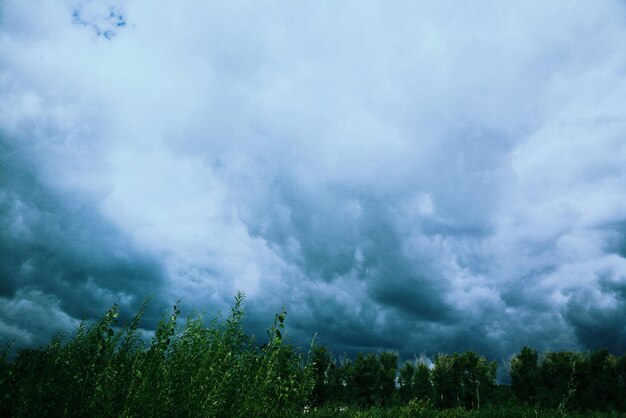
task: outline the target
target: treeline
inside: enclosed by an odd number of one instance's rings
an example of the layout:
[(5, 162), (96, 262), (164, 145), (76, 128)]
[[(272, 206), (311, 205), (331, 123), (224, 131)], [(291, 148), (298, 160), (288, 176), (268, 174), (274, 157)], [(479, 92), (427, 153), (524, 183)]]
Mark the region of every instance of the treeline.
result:
[(186, 319), (184, 327), (178, 326), (180, 312), (175, 305), (170, 315), (162, 319), (150, 341), (146, 341), (139, 330), (143, 307), (129, 324), (117, 326), (117, 307), (113, 306), (98, 322), (90, 325), (82, 323), (73, 338), (56, 337), (45, 347), (21, 350), (10, 360), (6, 350), (0, 354), (0, 416), (155, 416), (284, 417), (305, 414), (311, 416), (562, 416), (574, 413), (589, 415), (587, 411), (626, 412), (626, 355), (614, 356), (605, 351), (582, 353), (547, 353), (541, 356), (534, 350), (526, 347), (510, 361), (511, 385), (497, 385), (496, 379), (497, 364), (473, 352), (436, 355), (432, 361), (425, 357), (400, 364), (397, 353), (359, 354), (353, 359), (338, 359), (325, 347), (313, 345), (306, 353), (285, 341), (284, 329), (285, 311), (277, 314), (263, 345), (243, 332), (243, 294), (238, 294), (228, 317), (215, 319), (207, 324), (198, 313)]
[(313, 405), (359, 405), (363, 407), (405, 405), (414, 400), (437, 409), (461, 408), (466, 409), (478, 409), (485, 406), (520, 404), (545, 410), (570, 411), (626, 411), (626, 354), (621, 356), (611, 355), (605, 350), (584, 353), (562, 352), (545, 353), (541, 358), (537, 351), (525, 346), (509, 363), (511, 385), (497, 385), (496, 380), (497, 364), (473, 352), (436, 355), (432, 363), (426, 358), (406, 362), (398, 369), (398, 355), (392, 352), (383, 352), (379, 354), (358, 355), (354, 361), (346, 359), (337, 362), (325, 347), (314, 347), (312, 358), (313, 373), (315, 381), (312, 397)]
[(358, 354), (353, 361), (346, 359), (337, 363), (326, 347), (314, 347), (311, 361), (315, 381), (312, 397), (313, 404), (320, 406), (326, 404), (358, 405), (366, 407), (405, 404), (412, 400), (421, 400), (429, 402), (439, 408), (451, 408), (455, 407), (478, 408), (493, 399), (496, 388), (496, 363), (487, 361), (472, 351), (461, 354), (440, 354), (435, 357), (433, 365), (426, 358), (407, 362), (398, 370), (398, 355), (393, 352), (383, 352), (379, 354)]
[(606, 349), (586, 353), (564, 352), (549, 352), (540, 357), (536, 351), (525, 346), (510, 362), (509, 371), (512, 382), (511, 386), (516, 400), (533, 405), (537, 404), (548, 408), (565, 407), (572, 410), (614, 410), (626, 412), (626, 353), (621, 356), (611, 355)]

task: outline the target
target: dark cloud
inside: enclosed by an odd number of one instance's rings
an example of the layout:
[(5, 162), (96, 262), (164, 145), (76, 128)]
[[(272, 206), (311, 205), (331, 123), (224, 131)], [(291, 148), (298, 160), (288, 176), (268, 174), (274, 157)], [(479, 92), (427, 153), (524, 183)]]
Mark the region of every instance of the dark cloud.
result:
[(623, 4), (609, 1), (591, 9), (585, 2), (539, 4), (478, 2), (470, 7), (441, 3), (348, 2), (331, 9), (317, 3), (287, 7), (233, 3), (220, 5), (198, 1), (186, 7), (157, 8), (149, 1), (97, 3), (79, 0), (68, 2), (4, 1), (0, 43), (0, 163), (0, 330), (3, 339), (18, 339), (23, 345), (40, 342), (49, 327), (71, 328), (82, 315), (96, 315), (117, 301), (127, 318), (147, 293), (155, 293), (147, 327), (174, 301), (181, 298), (183, 308), (226, 312), (237, 289), (248, 294), (248, 326), (261, 340), (279, 307), (286, 306), (291, 336), (305, 347), (316, 332), (319, 341), (342, 353), (395, 348), (404, 358), (441, 351), (474, 350), (504, 361), (526, 344), (545, 351), (602, 347), (624, 351), (624, 279), (626, 272), (624, 103), (626, 93)]
[[(104, 220), (92, 202), (75, 194), (55, 190), (37, 169), (17, 140), (11, 141), (4, 135), (0, 139), (1, 148), (0, 163), (3, 174), (0, 178), (0, 295), (6, 304), (19, 304), (22, 300), (37, 305), (53, 307), (62, 315), (75, 319), (98, 317), (114, 303), (120, 304), (121, 320), (128, 320), (143, 300), (151, 294), (161, 295), (163, 271), (157, 260), (135, 248), (124, 234)], [(33, 332), (32, 326), (37, 329), (38, 344), (58, 330), (54, 325), (67, 327), (67, 323), (37, 324), (35, 319), (46, 321), (44, 313), (32, 315), (22, 332)], [(146, 323), (155, 324), (155, 319), (167, 305), (157, 298), (147, 314)], [(4, 310), (3, 314), (14, 318), (21, 316)], [(11, 335), (2, 334), (2, 339), (9, 339)]]
[(619, 298), (615, 301), (615, 306), (594, 306), (588, 301), (595, 298), (583, 293), (573, 297), (568, 304), (566, 315), (567, 320), (575, 329), (576, 335), (583, 346), (589, 349), (607, 349), (612, 352), (620, 353), (623, 352), (626, 346), (626, 324), (624, 318), (626, 318), (626, 301), (623, 297)]
[(578, 291), (573, 294), (567, 304), (566, 319), (574, 328), (579, 341), (586, 347), (590, 349), (607, 349), (613, 352), (623, 352), (626, 348), (626, 274), (609, 271), (605, 271), (598, 276), (599, 289)]

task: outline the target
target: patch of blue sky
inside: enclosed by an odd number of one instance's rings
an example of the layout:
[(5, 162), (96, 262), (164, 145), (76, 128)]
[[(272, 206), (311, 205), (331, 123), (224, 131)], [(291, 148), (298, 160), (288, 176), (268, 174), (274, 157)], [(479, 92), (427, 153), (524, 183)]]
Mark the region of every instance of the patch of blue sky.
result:
[(76, 9), (75, 8), (72, 12), (73, 23), (78, 24), (83, 26), (87, 26), (88, 24), (81, 18), (81, 14), (80, 10)]
[(127, 23), (125, 16), (114, 7), (110, 7), (108, 15), (102, 16), (101, 17), (98, 22), (87, 21), (83, 16), (80, 9), (76, 8), (72, 10), (72, 23), (91, 28), (97, 36), (101, 36), (108, 40), (112, 40), (117, 34), (116, 29), (126, 27)]
[(126, 26), (126, 20), (124, 15), (123, 14), (118, 12), (115, 7), (110, 7), (109, 12), (109, 21), (115, 22), (114, 23), (116, 27), (122, 27)]

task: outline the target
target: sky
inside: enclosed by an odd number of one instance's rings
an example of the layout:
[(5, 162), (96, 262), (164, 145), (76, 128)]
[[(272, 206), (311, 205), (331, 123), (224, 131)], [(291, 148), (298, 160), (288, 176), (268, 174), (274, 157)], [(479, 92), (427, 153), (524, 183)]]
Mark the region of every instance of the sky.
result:
[(246, 328), (262, 339), (276, 312), (285, 306), (289, 338), (305, 346), (313, 339), (339, 353), (397, 351), (402, 358), (474, 350), (504, 365), (525, 344), (542, 351), (608, 349), (618, 354), (626, 350), (626, 19), (624, 1), (372, 1), (241, 1), (3, 0), (0, 7), (0, 342), (26, 347), (44, 344), (60, 329), (71, 333), (82, 319), (95, 319), (116, 302), (125, 321), (132, 316), (146, 296), (152, 298), (143, 324), (148, 332), (177, 299), (185, 312), (198, 309), (210, 317), (229, 308), (238, 289), (246, 293)]

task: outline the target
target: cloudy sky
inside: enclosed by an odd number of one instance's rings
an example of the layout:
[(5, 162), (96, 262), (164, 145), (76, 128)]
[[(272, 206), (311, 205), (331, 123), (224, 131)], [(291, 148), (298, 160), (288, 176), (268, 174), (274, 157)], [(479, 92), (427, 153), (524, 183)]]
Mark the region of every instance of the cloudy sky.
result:
[(178, 298), (185, 309), (201, 308), (209, 316), (227, 310), (237, 289), (247, 293), (248, 328), (260, 336), (284, 304), (291, 338), (306, 345), (317, 332), (317, 341), (339, 352), (396, 350), (403, 356), (473, 350), (503, 362), (525, 344), (543, 350), (607, 348), (615, 352), (626, 350), (626, 8), (623, 1), (434, 1), (240, 1), (6, 0), (1, 3), (0, 46), (0, 341), (27, 347), (44, 343), (59, 329), (72, 330), (81, 318), (95, 318), (115, 302), (128, 319), (146, 296), (153, 295), (145, 326), (148, 330)]

